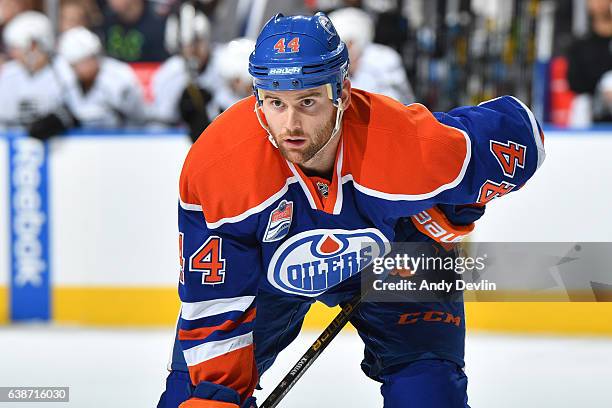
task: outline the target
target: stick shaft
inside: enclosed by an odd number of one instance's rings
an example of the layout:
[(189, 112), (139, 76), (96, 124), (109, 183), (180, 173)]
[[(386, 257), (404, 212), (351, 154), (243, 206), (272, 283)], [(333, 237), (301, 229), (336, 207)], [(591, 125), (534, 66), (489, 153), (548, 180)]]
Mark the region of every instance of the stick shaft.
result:
[(321, 334), (304, 354), (297, 362), (265, 400), (260, 408), (275, 408), (300, 378), (326, 348), (348, 322), (360, 304), (362, 299), (362, 294), (360, 293), (352, 298), (341, 310), (331, 323), (325, 329)]

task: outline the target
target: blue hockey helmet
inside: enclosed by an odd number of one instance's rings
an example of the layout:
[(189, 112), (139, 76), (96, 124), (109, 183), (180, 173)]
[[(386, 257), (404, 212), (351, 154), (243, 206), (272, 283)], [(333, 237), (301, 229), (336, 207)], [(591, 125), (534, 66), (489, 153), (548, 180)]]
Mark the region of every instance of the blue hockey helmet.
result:
[(329, 97), (336, 106), (341, 96), (343, 82), (348, 73), (349, 60), (347, 48), (337, 33), (330, 19), (324, 13), (320, 12), (312, 16), (285, 16), (278, 14), (270, 19), (263, 28), (257, 40), (255, 48), (249, 58), (249, 72), (252, 76), (254, 92), (259, 104), (263, 102), (258, 90), (298, 90), (312, 88), (328, 84)]

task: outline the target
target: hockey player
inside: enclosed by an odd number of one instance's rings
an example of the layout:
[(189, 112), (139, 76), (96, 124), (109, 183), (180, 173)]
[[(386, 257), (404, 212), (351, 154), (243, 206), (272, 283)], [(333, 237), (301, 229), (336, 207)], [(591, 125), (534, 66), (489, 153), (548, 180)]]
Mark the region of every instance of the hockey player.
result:
[(59, 54), (69, 66), (63, 70), (66, 93), (65, 98), (72, 114), (82, 127), (115, 128), (144, 124), (144, 105), (143, 92), (133, 71), (127, 64), (115, 59), (102, 55), (102, 46), (100, 40), (94, 33), (83, 27), (77, 27), (68, 30), (60, 37), (58, 49)]
[(223, 82), (218, 86), (214, 96), (214, 100), (217, 106), (223, 111), (230, 107), (234, 103), (248, 96), (252, 93), (252, 80), (248, 71), (249, 57), (255, 45), (253, 40), (246, 38), (238, 38), (220, 47), (215, 57), (216, 70)]
[(212, 61), (213, 55), (210, 39), (210, 24), (205, 14), (195, 10), (191, 3), (186, 3), (181, 6), (179, 14), (169, 17), (166, 29), (166, 45), (168, 49), (176, 54), (163, 63), (152, 79), (152, 86), (154, 99), (149, 115), (152, 121), (165, 125), (173, 126), (182, 123), (187, 125), (193, 142), (212, 119), (216, 117), (220, 110), (213, 100), (213, 92), (220, 80)]
[(36, 120), (48, 114), (56, 111), (62, 104), (62, 88), (57, 75), (57, 66), (53, 63), (52, 56), (54, 45), (54, 37), (51, 22), (43, 13), (28, 11), (18, 15), (10, 21), (3, 33), (4, 41), (12, 60), (4, 64), (0, 70), (0, 95), (2, 95), (2, 109), (0, 109), (0, 126), (28, 126)]
[(4, 63), (9, 57), (6, 52), (5, 45), (1, 39), (3, 31), (10, 21), (18, 15), (26, 11), (30, 11), (34, 9), (34, 0), (0, 0), (0, 65)]
[[(456, 236), (465, 235), (474, 225), (457, 226), (464, 205), (483, 205), (522, 186), (544, 161), (543, 136), (534, 116), (522, 102), (508, 95), (476, 106), (433, 114), (420, 104), (405, 106), (391, 98), (350, 88), (348, 52), (329, 19), (321, 12), (312, 17), (276, 15), (262, 30), (250, 59), (255, 96), (242, 100), (220, 115), (204, 132), (186, 158), (180, 180), (179, 223), (179, 293), (182, 303), (172, 364), (159, 407), (200, 408), (254, 406), (252, 394), (260, 376), (272, 365), (278, 353), (298, 335), (304, 316), (315, 299), (331, 306), (344, 303), (359, 289), (359, 272), (369, 260), (383, 254), (385, 243), (396, 239), (397, 226), (411, 216), (415, 219), (400, 228), (416, 238), (440, 239), (439, 229), (422, 228), (423, 213)], [(352, 321), (365, 344), (364, 373), (380, 383), (386, 407), (467, 408), (467, 379), (463, 371), (465, 322), (461, 303), (381, 303), (363, 302)], [(409, 312), (414, 316), (449, 316), (453, 318), (416, 319), (409, 325), (399, 317)]]
[(353, 87), (389, 96), (405, 104), (415, 102), (415, 98), (404, 68), (401, 57), (394, 49), (385, 45), (373, 43), (374, 33), (374, 24), (371, 17), (361, 9), (349, 7), (337, 10), (328, 15), (342, 40), (347, 44), (351, 63), (349, 74)]

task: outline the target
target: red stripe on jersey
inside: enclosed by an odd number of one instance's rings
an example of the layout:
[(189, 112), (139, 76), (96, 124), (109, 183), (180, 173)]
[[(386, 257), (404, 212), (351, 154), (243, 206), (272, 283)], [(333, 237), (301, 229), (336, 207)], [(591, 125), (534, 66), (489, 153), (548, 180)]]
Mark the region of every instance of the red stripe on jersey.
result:
[(253, 344), (245, 347), (234, 350), (228, 353), (189, 367), (190, 378), (193, 384), (196, 385), (204, 381), (210, 382), (228, 387), (236, 391), (240, 396), (242, 401), (251, 396), (258, 381), (257, 369), (254, 356), (254, 349)]
[(227, 320), (219, 325), (211, 327), (206, 327), (190, 330), (179, 330), (178, 336), (180, 340), (203, 340), (215, 331), (229, 331), (235, 329), (242, 324), (250, 322), (254, 320), (256, 315), (256, 307), (243, 314), (238, 320)]

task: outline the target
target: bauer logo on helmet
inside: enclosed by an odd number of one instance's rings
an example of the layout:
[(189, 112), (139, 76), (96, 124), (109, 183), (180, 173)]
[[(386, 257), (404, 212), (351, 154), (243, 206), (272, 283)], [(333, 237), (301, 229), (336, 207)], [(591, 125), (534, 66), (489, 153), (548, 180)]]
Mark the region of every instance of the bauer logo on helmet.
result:
[(281, 68), (271, 68), (269, 72), (270, 75), (292, 75), (301, 74), (301, 67), (283, 67)]

